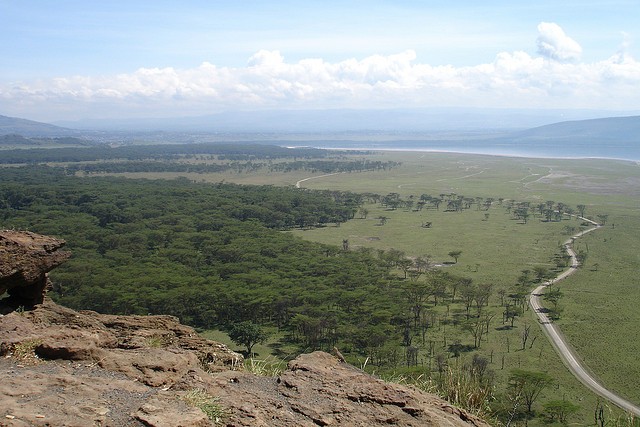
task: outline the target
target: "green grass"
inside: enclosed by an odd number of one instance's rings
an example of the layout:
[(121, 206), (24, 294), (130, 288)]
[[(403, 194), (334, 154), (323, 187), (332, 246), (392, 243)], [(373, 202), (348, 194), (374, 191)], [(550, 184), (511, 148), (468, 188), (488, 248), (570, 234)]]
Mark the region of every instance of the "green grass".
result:
[(264, 358), (252, 358), (245, 360), (244, 367), (247, 371), (255, 375), (271, 377), (277, 377), (287, 368), (287, 362), (283, 359), (279, 359), (273, 356), (269, 356)]
[(636, 279), (640, 262), (640, 218), (633, 216), (615, 216), (615, 229), (609, 226), (584, 238), (577, 246), (589, 252), (586, 266), (562, 284), (562, 290), (565, 294), (564, 301), (565, 310), (560, 323), (562, 330), (590, 370), (606, 384), (619, 393), (636, 402), (640, 402), (640, 389), (637, 382), (640, 377), (640, 363), (637, 357), (640, 353), (640, 313), (637, 308), (637, 303), (640, 299), (640, 287)]
[(182, 398), (187, 405), (200, 409), (214, 425), (224, 425), (224, 420), (228, 415), (225, 409), (220, 406), (217, 399), (204, 390), (200, 389), (192, 389), (185, 394)]
[[(479, 283), (491, 283), (500, 288), (513, 285), (523, 269), (538, 266), (552, 267), (551, 259), (566, 236), (562, 236), (562, 230), (565, 225), (579, 226), (576, 220), (567, 220), (555, 223), (543, 223), (537, 219), (531, 219), (526, 225), (513, 219), (502, 206), (494, 206), (488, 212), (478, 211), (474, 208), (461, 212), (449, 212), (423, 209), (420, 213), (401, 209), (390, 211), (378, 205), (368, 205), (368, 219), (355, 219), (337, 227), (329, 227), (307, 230), (291, 231), (302, 238), (328, 244), (341, 245), (344, 239), (348, 239), (350, 248), (367, 247), (387, 250), (392, 248), (404, 251), (409, 256), (432, 256), (432, 261), (453, 273), (470, 277)], [(447, 254), (455, 250), (463, 251), (457, 263)], [(385, 216), (389, 218), (385, 225), (380, 225), (379, 216)], [(426, 222), (432, 222), (430, 229), (421, 226)], [(485, 213), (490, 213), (489, 219), (485, 221)]]

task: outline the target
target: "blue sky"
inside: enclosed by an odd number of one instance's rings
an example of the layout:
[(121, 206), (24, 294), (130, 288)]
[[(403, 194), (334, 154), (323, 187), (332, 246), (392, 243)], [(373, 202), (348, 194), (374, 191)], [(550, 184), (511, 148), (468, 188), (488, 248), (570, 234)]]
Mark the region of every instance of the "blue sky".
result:
[(199, 115), (237, 109), (438, 107), (442, 106), (568, 108), (640, 110), (640, 74), (640, 0), (492, 1), (170, 1), (66, 1), (0, 0), (0, 114), (47, 120), (184, 115)]

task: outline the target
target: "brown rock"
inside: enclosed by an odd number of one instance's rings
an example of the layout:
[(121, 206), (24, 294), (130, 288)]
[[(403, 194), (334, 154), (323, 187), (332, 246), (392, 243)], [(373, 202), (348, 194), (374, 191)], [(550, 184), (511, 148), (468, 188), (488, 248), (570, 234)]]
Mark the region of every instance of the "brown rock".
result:
[(70, 256), (70, 252), (58, 251), (66, 243), (62, 240), (40, 235), (34, 233), (5, 230), (0, 232), (0, 296), (8, 291), (13, 299), (15, 305), (21, 305), (28, 307), (42, 302), (49, 283), (46, 273), (66, 260)]
[(94, 363), (106, 369), (124, 373), (132, 378), (152, 386), (169, 385), (181, 380), (182, 376), (193, 370), (218, 371), (237, 368), (242, 365), (243, 357), (222, 344), (204, 339), (191, 328), (180, 324), (177, 318), (170, 316), (120, 316), (102, 315), (91, 311), (76, 312), (46, 299), (44, 303), (36, 306), (33, 310), (20, 313), (16, 312), (0, 317), (0, 355), (8, 354), (20, 343), (33, 342), (36, 355), (46, 359), (80, 360)]
[[(203, 387), (210, 376), (208, 372), (236, 368), (242, 366), (242, 356), (229, 350), (226, 346), (199, 337), (192, 328), (179, 324), (178, 320), (170, 316), (109, 316), (91, 312), (76, 312), (45, 299), (44, 303), (35, 306), (33, 310), (0, 316), (0, 426), (85, 426), (90, 425), (113, 426), (173, 426), (196, 427), (213, 425), (200, 409), (187, 407), (181, 397), (187, 390)], [(206, 359), (212, 353), (219, 355), (214, 359)], [(27, 351), (31, 352), (30, 357), (24, 358)]]
[(316, 352), (302, 355), (290, 362), (287, 370), (278, 379), (262, 378), (239, 372), (227, 372), (218, 374), (209, 388), (210, 393), (221, 397), (221, 404), (231, 410), (228, 426), (358, 426), (486, 426), (482, 420), (450, 405), (444, 400), (411, 387), (387, 383), (371, 376), (354, 367), (344, 363), (328, 353)]
[[(202, 411), (196, 408), (190, 407), (183, 403), (176, 401), (175, 396), (161, 393), (148, 400), (138, 409), (134, 415), (136, 419), (143, 422), (145, 426), (166, 427), (206, 427), (211, 425), (210, 421)], [(172, 410), (167, 410), (167, 408), (172, 408)]]

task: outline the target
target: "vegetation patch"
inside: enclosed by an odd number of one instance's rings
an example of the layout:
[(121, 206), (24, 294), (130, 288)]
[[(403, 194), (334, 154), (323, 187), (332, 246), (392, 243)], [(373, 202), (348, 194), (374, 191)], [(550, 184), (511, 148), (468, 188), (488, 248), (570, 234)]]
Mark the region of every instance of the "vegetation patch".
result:
[(42, 340), (37, 339), (33, 339), (18, 343), (13, 346), (12, 356), (20, 363), (27, 364), (36, 364), (40, 360), (34, 350), (42, 343)]
[(244, 365), (245, 370), (251, 373), (259, 376), (276, 377), (282, 374), (288, 366), (286, 360), (277, 358), (273, 356), (265, 358), (250, 358), (245, 360)]
[(224, 425), (225, 419), (228, 415), (225, 409), (219, 404), (218, 399), (210, 395), (206, 390), (200, 389), (192, 389), (185, 395), (182, 398), (187, 405), (200, 409), (207, 417), (210, 420), (216, 425)]

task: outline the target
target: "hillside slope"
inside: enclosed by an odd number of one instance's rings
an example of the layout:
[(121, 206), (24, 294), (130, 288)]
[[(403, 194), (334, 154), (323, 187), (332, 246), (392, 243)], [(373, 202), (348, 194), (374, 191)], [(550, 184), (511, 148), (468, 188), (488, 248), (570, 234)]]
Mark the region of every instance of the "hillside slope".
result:
[(0, 135), (9, 135), (16, 134), (28, 137), (36, 137), (41, 136), (49, 137), (72, 136), (77, 134), (77, 132), (73, 130), (45, 123), (19, 118), (11, 117), (0, 115)]
[(630, 116), (628, 117), (615, 117), (575, 121), (566, 121), (529, 129), (525, 131), (518, 132), (512, 135), (515, 139), (537, 139), (544, 140), (548, 139), (565, 140), (615, 141), (619, 142), (640, 141), (640, 116)]

